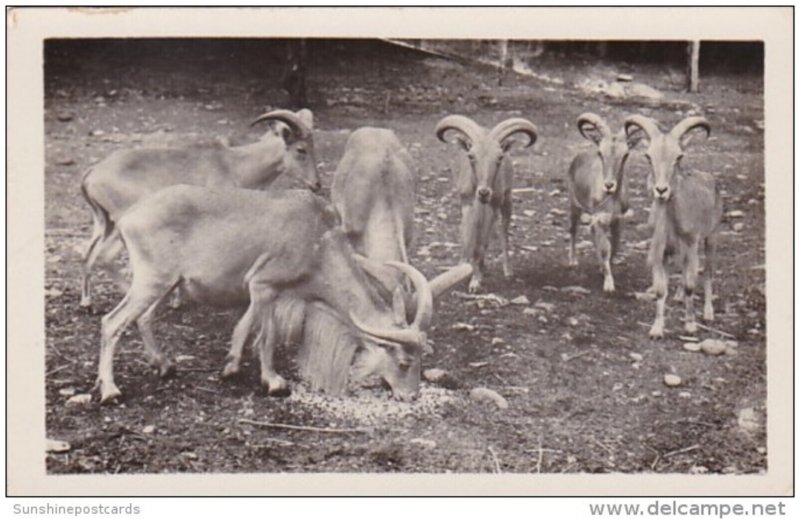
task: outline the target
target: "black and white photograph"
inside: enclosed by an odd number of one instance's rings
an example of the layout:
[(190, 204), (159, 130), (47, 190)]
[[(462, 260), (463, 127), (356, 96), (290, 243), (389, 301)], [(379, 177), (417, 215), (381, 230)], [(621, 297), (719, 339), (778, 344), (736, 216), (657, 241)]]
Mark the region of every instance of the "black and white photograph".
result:
[[(522, 27), (506, 33), (495, 24), (467, 33), (396, 28), (390, 10), (351, 11), (380, 23), (346, 34), (326, 30), (325, 18), (349, 19), (350, 9), (85, 9), (80, 12), (32, 9), (10, 14), (8, 78), (14, 86), (14, 31), (47, 19), (48, 34), (37, 42), (39, 84), (25, 93), (43, 111), (30, 136), (42, 145), (9, 146), (9, 289), (34, 297), (30, 349), (11, 341), (24, 322), (9, 314), (9, 424), (23, 400), (42, 432), (34, 481), (46, 481), (47, 493), (87, 493), (59, 482), (103, 481), (93, 493), (194, 495), (193, 486), (147, 485), (147, 476), (203, 476), (213, 490), (214, 476), (336, 475), (357, 477), (350, 490), (218, 487), (214, 494), (539, 494), (583, 494), (600, 475), (639, 476), (640, 489), (603, 484), (592, 494), (694, 494), (710, 483), (717, 495), (791, 494), (793, 335), (792, 287), (792, 220), (791, 146), (764, 163), (775, 128), (791, 129), (791, 114), (784, 109), (767, 118), (769, 63), (789, 63), (792, 9), (562, 9), (561, 19), (604, 17), (603, 29), (581, 37), (574, 27), (544, 30), (539, 8), (485, 9)], [(514, 477), (505, 488), (441, 486), (429, 482), (456, 475)], [(741, 21), (728, 35), (670, 24), (693, 15)], [(408, 492), (388, 485), (362, 491), (365, 475), (408, 476)], [(410, 9), (443, 25), (452, 15), (478, 17), (484, 10)], [(666, 20), (653, 37), (622, 22), (645, 15)], [(17, 177), (39, 177), (35, 198), (14, 200)], [(13, 210), (41, 213), (22, 228), (37, 238), (25, 241)], [(21, 171), (14, 160), (34, 149), (40, 170)], [(111, 490), (120, 476), (141, 476), (143, 487)], [(24, 353), (34, 374), (26, 382), (11, 362)], [(203, 21), (244, 19), (237, 25), (206, 30)], [(42, 401), (23, 399), (19, 389), (32, 381)], [(12, 469), (8, 488), (37, 495), (31, 484), (15, 484)], [(41, 254), (31, 262), (14, 262), (15, 244), (17, 252)], [(319, 28), (302, 29), (306, 14), (321, 20)], [(160, 11), (176, 30), (156, 30)], [(771, 22), (780, 44), (764, 44)], [(586, 485), (550, 476), (585, 476)], [(49, 30), (57, 13), (65, 30)], [(264, 21), (259, 34), (247, 18)], [(86, 33), (69, 26), (87, 22)]]

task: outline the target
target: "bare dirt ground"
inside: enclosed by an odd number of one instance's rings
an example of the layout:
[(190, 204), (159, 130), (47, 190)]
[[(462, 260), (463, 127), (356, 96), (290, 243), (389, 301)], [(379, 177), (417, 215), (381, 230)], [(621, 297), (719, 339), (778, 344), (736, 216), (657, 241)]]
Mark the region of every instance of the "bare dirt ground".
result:
[[(156, 44), (111, 42), (105, 45), (64, 45), (48, 50), (46, 69), (46, 423), (48, 437), (69, 442), (70, 450), (46, 455), (49, 473), (276, 472), (282, 471), (603, 473), (612, 472), (702, 473), (758, 473), (766, 470), (763, 93), (761, 75), (704, 75), (701, 95), (683, 94), (681, 70), (667, 65), (637, 65), (547, 54), (533, 64), (538, 77), (506, 76), (499, 87), (495, 71), (402, 52), (369, 52), (366, 46), (346, 46), (315, 57), (310, 68), (311, 107), (315, 112), (316, 146), (326, 190), (349, 131), (366, 124), (393, 128), (415, 157), (420, 181), (412, 262), (429, 277), (457, 260), (459, 209), (451, 190), (458, 149), (439, 142), (432, 133), (437, 120), (450, 113), (463, 113), (488, 126), (512, 116), (526, 116), (538, 126), (541, 136), (533, 151), (516, 152), (516, 186), (534, 188), (516, 195), (512, 230), (514, 279), (504, 280), (493, 245), (483, 292), (504, 299), (476, 300), (454, 293), (439, 301), (431, 336), (435, 352), (423, 358), (423, 368), (441, 368), (451, 375), (444, 387), (425, 381), (418, 403), (393, 403), (378, 385), (340, 399), (308, 392), (292, 373), (292, 351), (283, 351), (279, 364), (294, 386), (288, 399), (269, 398), (258, 386), (257, 362), (246, 362), (240, 380), (219, 379), (232, 327), (239, 313), (198, 306), (166, 311), (156, 328), (157, 336), (178, 360), (178, 375), (162, 381), (145, 365), (137, 330), (126, 334), (115, 359), (117, 382), (125, 395), (119, 405), (66, 405), (71, 395), (88, 393), (96, 377), (100, 319), (123, 295), (101, 276), (96, 286), (96, 315), (78, 308), (81, 256), (91, 229), (90, 214), (78, 191), (82, 171), (117, 148), (228, 138), (235, 144), (254, 140), (259, 132), (247, 124), (268, 107), (282, 107), (287, 97), (276, 85), (279, 55), (254, 42)], [(732, 335), (739, 344), (720, 357), (684, 350), (680, 305), (670, 303), (667, 339), (652, 342), (647, 336), (655, 305), (633, 297), (651, 284), (646, 261), (648, 199), (641, 160), (632, 157), (628, 171), (634, 215), (624, 228), (621, 264), (616, 267), (617, 293), (604, 295), (592, 248), (582, 243), (579, 267), (566, 266), (568, 205), (564, 177), (572, 155), (585, 144), (573, 124), (578, 114), (590, 110), (605, 115), (616, 129), (626, 113), (644, 113), (668, 127), (691, 113), (704, 113), (712, 123), (712, 136), (686, 153), (687, 164), (717, 174), (727, 212), (742, 211), (743, 217), (727, 217), (720, 230), (715, 328)], [(665, 93), (665, 102), (607, 98), (578, 88), (587, 77), (613, 81), (622, 72)], [(469, 398), (470, 389), (483, 385), (506, 397), (508, 409)], [(241, 419), (345, 430), (336, 432), (264, 428)], [(662, 379), (670, 372), (681, 377), (681, 385), (669, 388)], [(696, 338), (722, 337), (703, 329)], [(524, 304), (503, 304), (521, 296), (528, 298)]]

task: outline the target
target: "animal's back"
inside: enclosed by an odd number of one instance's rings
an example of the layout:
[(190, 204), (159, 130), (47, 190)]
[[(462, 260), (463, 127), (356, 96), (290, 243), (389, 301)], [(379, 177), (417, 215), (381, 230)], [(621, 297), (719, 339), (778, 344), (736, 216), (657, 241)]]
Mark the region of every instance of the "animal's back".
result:
[(187, 290), (194, 299), (224, 305), (229, 300), (240, 300), (246, 288), (246, 276), (256, 262), (266, 260), (277, 266), (284, 266), (296, 275), (310, 269), (314, 258), (309, 253), (324, 231), (330, 227), (322, 202), (308, 192), (274, 193), (232, 188), (211, 188), (183, 185), (176, 185), (164, 189), (132, 206), (120, 219), (118, 226), (131, 256), (135, 275), (137, 263), (155, 267), (162, 275), (185, 279)]
[(190, 148), (147, 148), (128, 150), (119, 150), (88, 170), (83, 180), (84, 187), (88, 195), (105, 209), (114, 220), (129, 207), (142, 198), (166, 187), (178, 184), (207, 185), (212, 178), (215, 183), (220, 183), (217, 178), (225, 176), (226, 167), (219, 152), (221, 146)]

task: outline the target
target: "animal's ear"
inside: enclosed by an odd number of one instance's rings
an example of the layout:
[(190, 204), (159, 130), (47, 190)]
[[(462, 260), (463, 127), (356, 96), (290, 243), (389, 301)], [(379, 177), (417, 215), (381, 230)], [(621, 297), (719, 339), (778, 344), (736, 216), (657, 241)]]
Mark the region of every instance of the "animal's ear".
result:
[(628, 123), (625, 128), (627, 146), (631, 151), (649, 145), (649, 138), (647, 133), (638, 125)]
[(585, 120), (580, 120), (578, 123), (578, 127), (579, 131), (584, 138), (598, 145), (602, 139), (602, 135), (595, 124)]
[(405, 300), (405, 294), (401, 286), (397, 286), (393, 293), (393, 320), (396, 326), (407, 326), (407, 318)]
[(681, 135), (679, 139), (680, 148), (684, 149), (692, 143), (702, 139), (708, 138), (709, 134), (707, 127), (699, 126), (694, 126)]
[(456, 136), (454, 139), (457, 144), (466, 152), (470, 151), (472, 146), (471, 145), (470, 141), (460, 136)]
[(296, 114), (303, 124), (307, 126), (309, 130), (313, 130), (313, 113), (308, 109), (304, 108), (296, 112)]
[(284, 125), (279, 129), (280, 135), (287, 145), (291, 145), (297, 140), (294, 134), (291, 129)]

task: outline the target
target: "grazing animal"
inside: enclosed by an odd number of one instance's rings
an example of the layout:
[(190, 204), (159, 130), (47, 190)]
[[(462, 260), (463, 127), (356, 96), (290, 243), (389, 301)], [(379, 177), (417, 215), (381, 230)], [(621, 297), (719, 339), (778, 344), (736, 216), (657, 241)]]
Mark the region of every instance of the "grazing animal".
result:
[[(332, 182), (331, 200), (342, 221), (343, 229), (358, 253), (377, 262), (394, 261), (409, 263), (407, 250), (412, 240), (414, 217), (415, 191), (416, 180), (411, 157), (392, 130), (366, 127), (354, 131), (348, 138), (343, 156), (338, 165)], [(391, 287), (391, 291), (400, 284), (402, 274), (391, 269), (383, 273), (376, 273), (384, 285)]]
[[(473, 271), (468, 290), (472, 293), (479, 291), (483, 276), (485, 256), (492, 228), (498, 212), (502, 218), (501, 238), (503, 273), (508, 278), (514, 274), (509, 260), (508, 235), (512, 209), (513, 168), (507, 155), (515, 141), (512, 137), (521, 134), (527, 136), (526, 148), (534, 145), (538, 134), (536, 127), (528, 120), (521, 118), (511, 118), (501, 122), (488, 131), (469, 118), (461, 115), (451, 115), (442, 119), (437, 125), (435, 131), (437, 137), (444, 142), (458, 144), (464, 151), (456, 182), (461, 201), (461, 260), (473, 264)], [(448, 134), (453, 136), (452, 140), (447, 139)]]
[[(420, 362), (432, 313), (432, 292), (423, 274), (406, 263), (390, 262), (389, 266), (407, 274), (416, 290), (417, 312), (409, 325), (402, 298), (396, 298), (393, 305), (387, 304), (354, 258), (354, 251), (323, 201), (307, 191), (266, 192), (231, 188), (209, 188), (181, 185), (166, 188), (134, 205), (118, 220), (117, 231), (128, 251), (133, 275), (132, 285), (121, 302), (102, 319), (102, 334), (97, 385), (104, 403), (121, 396), (113, 377), (113, 353), (124, 330), (136, 321), (150, 362), (164, 377), (175, 369), (156, 343), (150, 326), (159, 305), (177, 285), (193, 300), (220, 306), (249, 305), (233, 332), (231, 348), (223, 376), (237, 374), (244, 344), (252, 337), (260, 358), (261, 380), (271, 396), (288, 393), (286, 381), (273, 369), (273, 351), (276, 343), (296, 337), (306, 318), (306, 307), (312, 306), (310, 333), (318, 343), (309, 344), (310, 349), (327, 349), (328, 362), (345, 371), (352, 368), (358, 376), (377, 374), (389, 384), (395, 399), (413, 399), (419, 391)], [(343, 380), (347, 376), (338, 371), (335, 376)]]
[(683, 271), (683, 293), (685, 304), (685, 330), (690, 333), (696, 332), (697, 326), (694, 313), (693, 298), (699, 264), (699, 243), (703, 241), (705, 252), (704, 277), (704, 319), (711, 322), (714, 318), (712, 285), (715, 254), (715, 233), (721, 221), (723, 211), (722, 202), (714, 177), (710, 173), (686, 169), (682, 163), (685, 149), (696, 135), (695, 130), (702, 130), (707, 137), (710, 133), (710, 126), (705, 118), (696, 116), (683, 119), (667, 133), (662, 132), (655, 121), (642, 115), (633, 115), (626, 118), (624, 123), (625, 131), (632, 147), (641, 142), (646, 144), (645, 155), (650, 165), (649, 178), (653, 199), (651, 218), (653, 232), (648, 259), (652, 267), (653, 290), (656, 300), (656, 316), (648, 335), (656, 339), (664, 336), (664, 314), (668, 284), (668, 278), (665, 267), (665, 256), (672, 254), (681, 259)]
[(251, 124), (267, 121), (273, 123), (272, 128), (256, 143), (231, 148), (221, 144), (166, 149), (150, 148), (117, 151), (85, 172), (81, 185), (81, 191), (91, 210), (94, 224), (91, 238), (84, 257), (81, 307), (91, 307), (90, 271), (99, 258), (105, 264), (113, 254), (115, 244), (106, 242), (114, 235), (114, 224), (126, 210), (139, 200), (163, 188), (178, 184), (206, 186), (227, 186), (255, 189), (266, 189), (282, 174), (296, 176), (314, 192), (320, 188), (312, 135), (313, 117), (309, 110), (305, 109), (296, 113), (285, 110), (275, 110), (259, 116)]
[(576, 253), (576, 237), (581, 217), (584, 213), (590, 216), (590, 227), (602, 273), (604, 277), (603, 288), (604, 292), (612, 292), (616, 289), (611, 269), (611, 260), (619, 249), (622, 215), (628, 210), (628, 197), (624, 174), (624, 169), (629, 153), (629, 149), (624, 129), (614, 134), (601, 116), (591, 113), (584, 113), (577, 118), (577, 126), (582, 136), (594, 144), (596, 148), (578, 153), (571, 163), (568, 172), (568, 179), (570, 207), (570, 238), (569, 263), (572, 267), (578, 264)]

